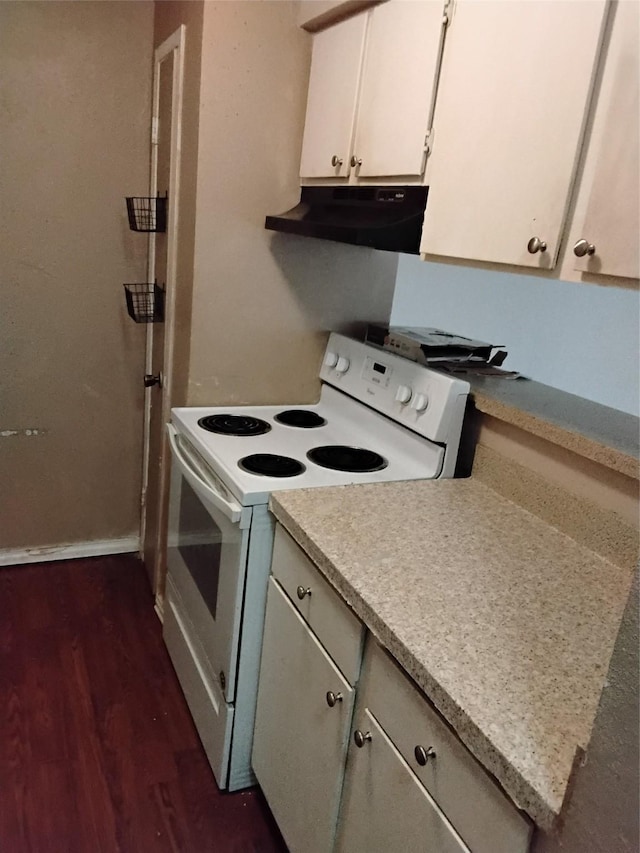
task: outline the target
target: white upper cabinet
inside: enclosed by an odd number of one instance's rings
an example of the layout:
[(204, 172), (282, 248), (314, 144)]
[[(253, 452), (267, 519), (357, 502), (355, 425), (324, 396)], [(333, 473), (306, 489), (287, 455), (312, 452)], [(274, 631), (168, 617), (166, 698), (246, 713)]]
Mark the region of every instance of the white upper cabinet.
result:
[(428, 160), (426, 182), (430, 185), (421, 246), (422, 253), (548, 269), (555, 265), (575, 174), (607, 10), (607, 0), (517, 0), (456, 0), (446, 38), (434, 122), (433, 153)]
[(312, 60), (300, 173), (302, 178), (386, 177), (404, 177), (415, 182), (421, 178), (424, 166), (425, 138), (430, 127), (444, 28), (444, 0), (389, 0), (367, 12), (337, 24), (314, 36)]
[(640, 145), (639, 123), (640, 109), (639, 85), (640, 77), (639, 37), (640, 29), (640, 4), (624, 0), (616, 4), (614, 21), (588, 155), (573, 229), (570, 235), (569, 248), (573, 268), (588, 273), (610, 275), (639, 279), (640, 275), (639, 247), (640, 243), (640, 177), (639, 173)]
[(349, 162), (360, 73), (362, 62), (367, 15), (359, 15), (315, 35), (313, 41), (313, 49), (302, 152), (300, 173), (303, 178), (343, 177), (349, 174)]
[(436, 80), (444, 30), (444, 5), (442, 0), (413, 2), (409, 0), (391, 0), (371, 10), (363, 70), (352, 162), (360, 177), (395, 176), (421, 176), (424, 170), (425, 137), (430, 127)]

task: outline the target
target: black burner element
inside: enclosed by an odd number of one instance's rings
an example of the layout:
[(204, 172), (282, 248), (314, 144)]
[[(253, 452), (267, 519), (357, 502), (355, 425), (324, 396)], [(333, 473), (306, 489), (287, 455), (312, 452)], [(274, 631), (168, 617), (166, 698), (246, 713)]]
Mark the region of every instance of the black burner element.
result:
[(263, 453), (250, 455), (245, 457), (238, 462), (240, 468), (250, 473), (273, 477), (290, 477), (298, 475), (305, 471), (305, 466), (297, 460), (289, 457), (272, 454)]
[(263, 434), (268, 432), (271, 428), (270, 424), (258, 418), (241, 415), (235, 415), (227, 413), (222, 413), (201, 418), (198, 422), (199, 426), (208, 431), (215, 433), (238, 436), (254, 436)]
[(335, 445), (316, 447), (307, 453), (308, 459), (320, 466), (336, 470), (351, 472), (371, 472), (386, 468), (388, 464), (384, 458), (375, 452), (360, 448)]
[(274, 419), (280, 423), (290, 426), (302, 428), (312, 428), (322, 426), (326, 424), (326, 420), (312, 410), (291, 409), (278, 413)]

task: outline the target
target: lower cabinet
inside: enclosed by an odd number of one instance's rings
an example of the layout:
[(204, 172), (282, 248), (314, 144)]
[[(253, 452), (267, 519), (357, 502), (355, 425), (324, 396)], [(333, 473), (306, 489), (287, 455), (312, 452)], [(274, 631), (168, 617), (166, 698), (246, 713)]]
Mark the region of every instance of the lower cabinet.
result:
[(343, 853), (396, 853), (461, 853), (525, 853), (529, 849), (532, 825), (505, 795), (393, 659), (369, 635), (366, 645), (347, 761), (346, 779), (339, 820), (337, 850)]
[(342, 853), (389, 853), (469, 853), (467, 848), (371, 713), (365, 709), (362, 714), (358, 714), (354, 734), (357, 744), (350, 754), (341, 809), (336, 850)]
[(253, 769), (291, 853), (327, 853), (332, 850), (343, 779), (343, 772), (353, 710), (354, 691), (286, 596), (277, 582), (271, 577), (269, 585), (253, 751)]
[(289, 535), (278, 524), (268, 593), (253, 750), (253, 769), (291, 853), (453, 853), (528, 853), (533, 825), (502, 792), (404, 672), (378, 644)]

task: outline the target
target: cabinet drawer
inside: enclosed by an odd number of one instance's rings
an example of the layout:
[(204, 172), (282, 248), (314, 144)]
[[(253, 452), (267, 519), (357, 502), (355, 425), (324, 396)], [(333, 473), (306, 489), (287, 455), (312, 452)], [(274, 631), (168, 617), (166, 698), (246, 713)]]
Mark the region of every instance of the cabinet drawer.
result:
[[(362, 624), (324, 578), (308, 557), (281, 526), (277, 525), (276, 529), (272, 563), (272, 573), (284, 589), (298, 611), (305, 619), (350, 683), (354, 684), (358, 677), (361, 663), (364, 628)], [(301, 600), (298, 594), (298, 588), (306, 592)]]
[[(363, 679), (365, 704), (379, 721), (392, 741), (473, 853), (527, 853), (532, 826), (479, 764), (410, 680), (376, 643), (372, 641), (367, 646)], [(420, 746), (435, 753), (435, 757), (427, 759), (427, 764), (421, 767), (416, 758), (415, 749)]]
[(168, 578), (164, 612), (163, 637), (204, 749), (219, 787), (226, 787), (234, 711), (234, 707), (226, 703), (218, 684), (208, 665), (203, 651), (193, 633), (193, 629), (184, 610), (181, 599), (170, 578)]

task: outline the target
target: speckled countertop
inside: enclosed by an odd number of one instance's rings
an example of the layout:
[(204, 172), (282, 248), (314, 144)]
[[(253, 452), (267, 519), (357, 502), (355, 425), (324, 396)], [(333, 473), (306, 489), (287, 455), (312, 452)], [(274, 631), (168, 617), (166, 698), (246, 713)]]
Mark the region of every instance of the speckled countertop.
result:
[(488, 414), (628, 476), (638, 479), (640, 472), (638, 461), (640, 453), (640, 422), (637, 417), (531, 380), (521, 378), (516, 380), (492, 377), (464, 376), (470, 383), (476, 408)]
[(629, 585), (631, 570), (615, 566), (480, 483), (472, 479), (391, 483), (275, 492), (271, 499), (271, 510), (367, 626), (425, 692), (476, 757), (499, 780), (507, 792), (542, 828), (551, 828), (562, 807), (577, 749), (586, 747)]

